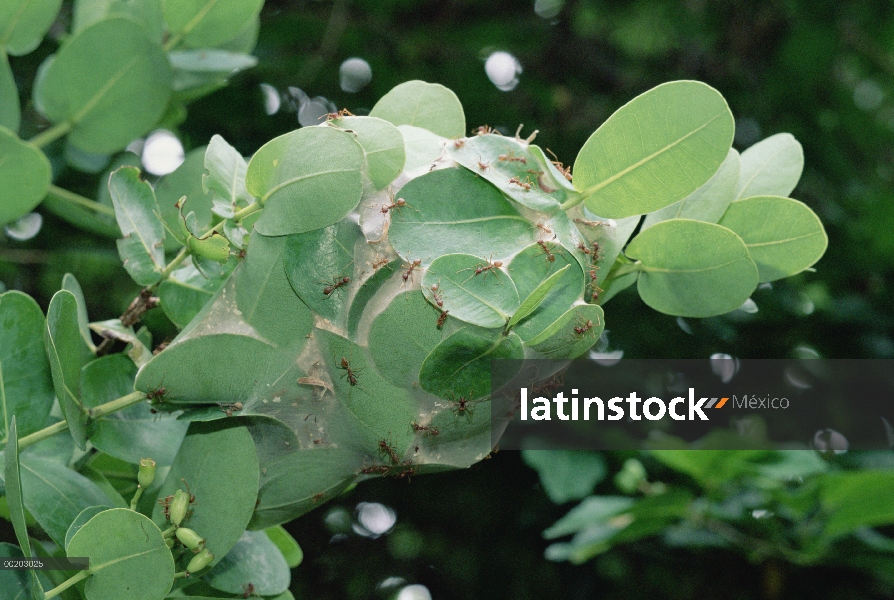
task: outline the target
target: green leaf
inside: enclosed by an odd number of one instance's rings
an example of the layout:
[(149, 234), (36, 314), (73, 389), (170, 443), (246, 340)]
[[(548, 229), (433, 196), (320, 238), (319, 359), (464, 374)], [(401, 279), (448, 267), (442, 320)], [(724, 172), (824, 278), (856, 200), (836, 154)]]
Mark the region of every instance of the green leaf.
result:
[(617, 275), (617, 270), (620, 266), (632, 264), (632, 261), (623, 256), (619, 256), (606, 278), (600, 285), (603, 289), (599, 296), (599, 302), (602, 306), (617, 294), (635, 284), (638, 278), (638, 272), (632, 271)]
[(82, 475), (65, 466), (49, 460), (23, 455), (21, 462), (22, 486), (25, 507), (34, 517), (42, 528), (61, 548), (64, 544), (66, 532), (79, 513), (88, 507), (108, 504), (109, 500), (99, 487)]
[(91, 575), (86, 581), (84, 593), (91, 600), (114, 600), (131, 597), (137, 592), (142, 600), (162, 600), (172, 588), (175, 566), (171, 553), (166, 545), (160, 529), (146, 517), (128, 509), (111, 509), (95, 515), (71, 538), (67, 551), (68, 556), (85, 556), (89, 558)]
[(171, 71), (166, 55), (158, 44), (151, 41), (144, 26), (128, 18), (112, 17), (95, 23), (72, 37), (59, 51), (39, 85), (35, 85), (35, 95), (47, 117), (58, 123), (67, 122), (73, 125), (69, 138), (72, 144), (88, 152), (111, 153), (121, 148), (153, 127), (164, 113), (170, 94)]
[(19, 437), (16, 425), (16, 416), (12, 415), (7, 433), (7, 440), (4, 452), (4, 480), (5, 494), (10, 516), (16, 537), (25, 556), (32, 557), (30, 542), (28, 535), (23, 501), (19, 457), (18, 441)]
[(211, 586), (219, 590), (233, 594), (243, 594), (248, 584), (252, 584), (254, 593), (265, 596), (279, 594), (287, 590), (291, 581), (289, 567), (283, 555), (271, 539), (262, 531), (245, 531), (237, 543), (227, 554), (204, 578)]
[(40, 430), (44, 426), (54, 402), (54, 389), (44, 343), (45, 320), (41, 309), (33, 299), (17, 290), (0, 294), (0, 407), (3, 417), (0, 439), (7, 438), (9, 421), (13, 416), (17, 416), (18, 430), (21, 436)]
[(894, 471), (867, 470), (859, 472), (838, 472), (825, 475), (821, 481), (821, 504), (828, 517), (825, 524), (825, 536), (836, 537), (863, 527), (873, 527), (894, 524), (894, 499), (890, 492), (894, 485)]
[[(183, 210), (194, 213), (196, 219), (195, 234), (199, 235), (210, 229), (212, 222), (212, 195), (203, 189), (203, 180), (205, 148), (199, 147), (186, 154), (184, 162), (174, 171), (160, 179), (155, 188), (155, 194), (160, 215), (167, 227), (175, 231), (180, 230), (181, 212), (177, 205), (184, 196)], [(171, 252), (179, 250), (181, 245), (170, 231), (165, 231), (164, 251)]]
[(180, 0), (164, 2), (164, 17), (172, 38), (182, 39), (187, 46), (198, 48), (213, 47), (227, 42), (238, 36), (243, 28), (252, 23), (257, 17), (263, 4), (263, 0)]
[(527, 147), (517, 140), (496, 134), (488, 134), (447, 143), (445, 147), (451, 157), (472, 172), (489, 181), (505, 194), (523, 206), (539, 211), (550, 213), (555, 211), (566, 197), (568, 191), (553, 182), (551, 177), (545, 175), (547, 169)]
[(513, 333), (503, 336), (487, 332), (465, 328), (457, 331), (440, 343), (425, 359), (422, 365), (419, 383), (423, 389), (443, 398), (460, 397), (475, 399), (486, 396), (490, 393), (491, 383), (491, 361), (499, 359), (521, 359), (524, 354), (521, 339)]
[(428, 304), (422, 294), (414, 292), (393, 297), (385, 309), (375, 316), (370, 328), (368, 338), (369, 352), (379, 372), (385, 374), (388, 380), (395, 384), (407, 387), (418, 381), (420, 368), (424, 359), (443, 338), (442, 331), (435, 326), (439, 313)]
[(542, 533), (545, 539), (553, 539), (578, 532), (626, 511), (634, 505), (635, 499), (623, 496), (592, 496), (585, 499), (549, 528)]
[(391, 261), (375, 269), (372, 275), (362, 283), (353, 298), (348, 315), (348, 331), (351, 336), (355, 335), (367, 308), (373, 307), (372, 300), (380, 290), (384, 289), (386, 285), (402, 265), (399, 261)]
[(466, 169), (442, 169), (417, 177), (406, 184), (398, 195), (405, 200), (408, 208), (398, 212), (392, 210), (389, 240), (399, 255), (406, 260), (421, 259), (424, 267), (441, 255), (459, 253), (487, 257), (491, 260), (505, 260), (537, 240), (534, 225), (519, 214), (497, 189)]
[(526, 341), (526, 346), (550, 359), (556, 360), (577, 358), (590, 349), (599, 338), (604, 328), (605, 322), (602, 307), (591, 304), (581, 304), (573, 307), (564, 313), (538, 335)]
[(303, 551), (297, 542), (286, 529), (281, 526), (275, 526), (270, 528), (265, 529), (264, 532), (277, 547), (284, 557), (289, 568), (293, 569), (299, 566), (303, 560)]
[[(359, 227), (347, 219), (325, 228), (289, 236), (280, 242), (269, 238), (262, 240), (265, 246), (274, 246), (284, 253), (283, 257), (285, 272), (292, 289), (305, 304), (318, 314), (335, 323), (341, 323), (353, 284), (359, 273), (361, 265), (354, 265), (354, 250), (357, 243), (365, 243)], [(248, 256), (251, 256), (252, 248), (250, 244)]]
[(758, 271), (742, 239), (730, 230), (719, 225), (683, 219), (675, 219), (659, 223), (642, 232), (632, 240), (627, 249), (628, 257), (641, 261), (641, 271), (638, 283), (638, 290), (644, 302), (655, 310), (676, 316), (693, 317), (707, 317), (726, 313), (736, 309), (751, 295), (758, 283)]
[(514, 257), (509, 266), (511, 277), (517, 286), (520, 297), (530, 297), (548, 280), (562, 272), (544, 293), (544, 296), (528, 315), (521, 318), (513, 330), (526, 342), (542, 332), (559, 318), (575, 301), (579, 300), (584, 289), (584, 274), (568, 250), (552, 242), (544, 242), (555, 260), (549, 261), (548, 256), (540, 245), (530, 246)]
[(76, 34), (98, 21), (111, 17), (129, 17), (143, 25), (154, 42), (161, 44), (164, 36), (164, 24), (162, 16), (161, 0), (141, 0), (137, 2), (130, 0), (77, 0), (74, 4), (72, 30), (71, 34)]
[(560, 504), (573, 500), (580, 500), (592, 493), (594, 486), (606, 477), (607, 469), (604, 460), (600, 454), (586, 451), (560, 450), (523, 450), (522, 457), (527, 465), (537, 471), (545, 492), (552, 502)]
[(621, 218), (655, 211), (686, 197), (710, 179), (727, 156), (733, 138), (734, 122), (726, 102), (717, 91), (703, 83), (692, 81), (676, 81), (660, 85), (640, 95), (615, 112), (585, 143), (574, 164), (574, 186), (586, 198), (586, 207), (595, 214), (609, 218)]
[(519, 294), (511, 278), (500, 268), (484, 259), (466, 254), (449, 254), (437, 258), (424, 273), (422, 287), (430, 290), (432, 286), (437, 286), (439, 297), (443, 298), (444, 310), (449, 310), (451, 316), (472, 324), (490, 328), (500, 328), (505, 326), (510, 317), (519, 307)]
[(375, 189), (379, 190), (383, 189), (393, 181), (404, 168), (405, 158), (404, 139), (400, 132), (394, 125), (384, 120), (371, 117), (353, 117), (349, 116), (332, 121), (331, 125), (346, 129), (355, 133), (358, 142), (363, 149), (365, 156), (367, 173)]
[[(184, 521), (184, 525), (200, 533), (206, 540), (206, 546), (215, 556), (214, 564), (220, 561), (241, 537), (254, 511), (259, 482), (258, 460), (251, 436), (244, 426), (230, 427), (217, 423), (192, 423), (158, 496), (163, 498), (179, 489), (186, 491), (186, 483), (196, 499), (191, 515)], [(163, 507), (157, 504), (152, 517), (156, 524), (167, 527)]]
[(685, 218), (713, 223), (717, 223), (723, 215), (730, 203), (735, 200), (740, 168), (740, 160), (738, 152), (734, 149), (730, 149), (727, 157), (709, 181), (681, 201), (647, 215), (643, 224), (643, 230), (657, 222), (675, 218)]
[[(90, 328), (97, 333), (105, 337), (125, 342), (130, 345), (124, 350), (137, 367), (141, 367), (148, 362), (152, 355), (151, 351), (141, 338), (134, 331), (133, 326), (124, 326), (119, 318), (104, 321), (91, 323)], [(149, 342), (151, 345), (151, 338)]]
[(107, 506), (92, 506), (85, 509), (79, 513), (66, 532), (65, 542), (63, 548), (67, 550), (69, 544), (75, 533), (76, 533), (91, 519), (98, 514), (113, 507)]
[[(288, 276), (292, 273), (291, 269), (300, 267), (289, 262), (289, 247), (291, 237), (266, 237), (254, 232), (251, 238), (245, 260), (235, 275), (237, 305), (245, 321), (250, 324), (273, 344), (296, 351), (304, 345), (313, 325), (314, 315), (308, 307), (315, 308), (313, 304), (305, 304), (296, 294)], [(313, 263), (301, 263), (300, 268), (311, 270)], [(283, 319), (283, 315), (288, 315), (288, 319)], [(313, 232), (305, 235), (313, 235), (318, 232)]]
[(63, 0), (6, 0), (0, 7), (0, 49), (5, 48), (6, 53), (15, 56), (27, 54), (38, 46), (54, 21), (61, 6)]
[(398, 129), (401, 133), (403, 138), (406, 158), (404, 167), (405, 171), (411, 171), (431, 163), (440, 156), (444, 148), (445, 139), (423, 128), (410, 125), (398, 125)]
[(184, 90), (188, 90), (220, 81), (225, 82), (227, 78), (233, 76), (240, 71), (253, 67), (257, 64), (257, 59), (250, 55), (216, 49), (204, 48), (200, 50), (190, 50), (170, 52), (169, 57), (174, 70), (173, 75), (172, 88), (175, 92)]
[(117, 242), (119, 254), (128, 273), (139, 284), (145, 286), (158, 282), (165, 265), (164, 249), (163, 244), (165, 232), (159, 217), (159, 209), (152, 186), (140, 179), (140, 170), (134, 167), (121, 167), (110, 175), (109, 186), (115, 209), (116, 219), (124, 237)]
[(163, 310), (168, 317), (179, 328), (185, 327), (213, 297), (230, 276), (239, 261), (232, 260), (222, 265), (214, 264), (210, 269), (203, 266), (201, 273), (193, 264), (190, 257), (181, 267), (172, 272), (170, 277), (159, 284), (159, 296)]
[(12, 222), (31, 211), (39, 204), (46, 194), (51, 181), (51, 171), (49, 162), (42, 152), (33, 146), (20, 140), (15, 134), (4, 127), (0, 127), (0, 225)]
[(772, 196), (756, 196), (731, 203), (719, 223), (740, 236), (745, 243), (751, 257), (757, 265), (761, 282), (773, 281), (793, 275), (813, 265), (823, 256), (828, 244), (828, 239), (820, 219), (808, 206), (796, 200)]
[[(160, 465), (168, 465), (173, 462), (188, 427), (188, 422), (177, 420), (175, 416), (162, 413), (152, 414), (148, 403), (141, 403), (110, 414), (95, 421), (95, 428), (90, 438), (92, 444), (103, 452), (131, 463), (138, 463), (142, 458), (151, 457)], [(130, 359), (120, 353), (97, 359), (84, 367), (82, 371), (83, 402), (89, 409), (121, 397), (133, 391), (133, 383), (137, 368)]]
[(47, 314), (45, 337), (45, 344), (53, 381), (55, 394), (69, 427), (72, 438), (80, 449), (84, 450), (87, 437), (87, 415), (82, 404), (80, 394), (81, 346), (82, 342), (78, 323), (77, 302), (73, 294), (65, 290), (60, 290), (52, 297)]
[(362, 194), (361, 173), (364, 157), (363, 150), (351, 134), (329, 127), (311, 127), (297, 130), (273, 139), (258, 150), (249, 163), (246, 175), (246, 189), (266, 205), (254, 228), (263, 235), (276, 236), (311, 231), (336, 223), (357, 206)]
[(410, 125), (426, 129), (445, 138), (461, 136), (465, 135), (465, 117), (461, 103), (453, 92), (440, 84), (433, 84), (417, 80), (399, 84), (379, 100), (370, 112), (370, 116), (386, 120), (396, 125)]
[(0, 126), (10, 130), (12, 132), (17, 132), (19, 128), (21, 114), (18, 88), (15, 81), (9, 62), (8, 57), (2, 52), (0, 52)]
[(202, 186), (205, 192), (212, 195), (213, 199), (229, 205), (231, 212), (235, 213), (241, 208), (248, 206), (254, 200), (245, 187), (247, 164), (242, 155), (219, 135), (214, 135), (205, 151), (203, 165), (206, 172), (202, 177)]
[(230, 255), (230, 250), (229, 241), (219, 233), (215, 232), (203, 238), (192, 236), (187, 237), (187, 246), (193, 255), (211, 260), (220, 263), (225, 263)]
[(795, 188), (803, 171), (804, 159), (802, 146), (791, 134), (781, 133), (769, 137), (753, 145), (742, 153), (741, 158), (740, 175), (735, 200), (757, 196), (788, 196)]
[(86, 302), (82, 289), (75, 276), (70, 273), (66, 273), (63, 277), (61, 289), (67, 290), (73, 294), (77, 303), (77, 307), (78, 321), (81, 337), (84, 342), (85, 349), (83, 362), (92, 359), (95, 348), (92, 339), (89, 326), (89, 318), (87, 313)]

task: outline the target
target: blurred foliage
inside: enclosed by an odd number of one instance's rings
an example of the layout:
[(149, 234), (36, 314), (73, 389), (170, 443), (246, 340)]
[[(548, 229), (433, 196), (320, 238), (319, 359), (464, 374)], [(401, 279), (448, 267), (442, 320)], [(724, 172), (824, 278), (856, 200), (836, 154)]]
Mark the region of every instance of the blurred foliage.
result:
[[(894, 279), (894, 205), (894, 4), (878, 1), (789, 0), (725, 2), (714, 0), (606, 2), (594, 0), (306, 1), (268, 0), (262, 15), (256, 67), (237, 76), (229, 86), (192, 104), (175, 131), (188, 149), (206, 145), (213, 134), (221, 134), (247, 156), (271, 138), (296, 127), (296, 113), (285, 104), (275, 115), (266, 114), (261, 82), (288, 96), (290, 85), (363, 115), (393, 85), (415, 78), (441, 83), (458, 93), (469, 123), (495, 126), (505, 133), (540, 131), (537, 141), (567, 163), (593, 130), (627, 99), (670, 79), (698, 79), (723, 93), (737, 119), (735, 147), (740, 150), (771, 134), (788, 131), (803, 143), (806, 162), (801, 182), (792, 195), (817, 211), (830, 237), (829, 251), (815, 269), (754, 294), (759, 311), (683, 322), (647, 309), (632, 290), (613, 299), (607, 349), (622, 349), (628, 357), (704, 357), (719, 351), (742, 357), (783, 357), (811, 348), (824, 357), (894, 358), (891, 292)], [(628, 598), (774, 598), (789, 597), (866, 598), (892, 594), (890, 560), (866, 555), (858, 570), (842, 559), (833, 565), (801, 566), (773, 557), (751, 562), (745, 554), (727, 549), (688, 548), (671, 550), (654, 538), (632, 542), (580, 566), (545, 561), (542, 533), (568, 510), (551, 504), (517, 454), (503, 452), (471, 470), (404, 482), (376, 481), (288, 526), (304, 547), (306, 560), (295, 573), (296, 597), (374, 597), (376, 586), (389, 577), (427, 584), (436, 596), (457, 598), (613, 595)], [(111, 240), (79, 231), (46, 213), (43, 231), (29, 242), (0, 241), (0, 283), (30, 293), (45, 308), (66, 272), (74, 272), (84, 289), (92, 319), (112, 318), (123, 311), (138, 290), (125, 275)], [(368, 538), (331, 526), (359, 501), (382, 502), (397, 510), (397, 528), (386, 537)], [(515, 90), (502, 93), (486, 77), (483, 60), (495, 49), (513, 54), (524, 68)], [(351, 56), (363, 57), (372, 67), (372, 82), (356, 94), (339, 88), (339, 64)], [(615, 495), (631, 477), (624, 453), (606, 455), (607, 475), (595, 492)], [(55, 161), (59, 185), (95, 198), (99, 179)], [(31, 74), (56, 45), (46, 40), (34, 54), (9, 59), (15, 74)], [(701, 494), (701, 488), (687, 477), (651, 462), (645, 471), (664, 482)], [(891, 455), (839, 456), (839, 466), (892, 469)], [(176, 331), (160, 313), (143, 318), (159, 340)], [(22, 99), (24, 137), (41, 126), (26, 94)], [(836, 555), (848, 557), (853, 541), (835, 547)], [(31, 90), (33, 81), (17, 80), (20, 90)]]

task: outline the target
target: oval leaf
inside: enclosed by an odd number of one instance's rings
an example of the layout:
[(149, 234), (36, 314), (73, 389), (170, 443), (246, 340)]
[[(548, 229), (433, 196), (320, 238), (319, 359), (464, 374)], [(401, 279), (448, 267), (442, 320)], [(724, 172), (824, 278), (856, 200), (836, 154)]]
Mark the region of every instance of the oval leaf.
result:
[(574, 164), (574, 186), (585, 196), (587, 208), (597, 215), (610, 218), (621, 218), (655, 211), (686, 197), (710, 179), (726, 157), (733, 139), (734, 121), (725, 100), (717, 91), (703, 83), (694, 81), (677, 81), (660, 85), (640, 95), (615, 112), (585, 143)]
[(22, 491), (18, 444), (19, 437), (17, 431), (15, 414), (11, 418), (7, 432), (7, 441), (4, 452), (4, 472), (3, 479), (5, 499), (16, 537), (25, 556), (31, 557), (31, 547), (28, 535)]
[(420, 374), (420, 384), (423, 389), (443, 398), (464, 397), (474, 399), (486, 396), (490, 393), (491, 381), (491, 361), (497, 359), (521, 359), (524, 355), (521, 339), (512, 332), (506, 337), (466, 328), (459, 330), (441, 342), (424, 360)]
[(56, 123), (67, 122), (71, 124), (70, 142), (81, 149), (93, 153), (111, 153), (122, 148), (135, 138), (145, 133), (155, 125), (164, 113), (170, 94), (171, 71), (167, 58), (160, 46), (149, 39), (145, 27), (128, 18), (114, 17), (97, 22), (75, 35), (61, 47), (42, 80), (34, 88), (45, 115)]
[(813, 265), (822, 257), (829, 242), (820, 219), (810, 208), (801, 202), (788, 198), (760, 195), (731, 203), (720, 223), (740, 236), (745, 243), (752, 258), (757, 265), (761, 282), (773, 281), (796, 274)]
[(0, 56), (0, 126), (8, 129), (12, 132), (16, 132), (19, 128), (21, 115), (19, 95), (18, 90), (7, 56)]
[(231, 40), (239, 35), (242, 29), (251, 24), (258, 15), (263, 4), (263, 0), (179, 0), (163, 2), (164, 18), (173, 39), (182, 40), (189, 46), (199, 48), (218, 46)]
[(175, 567), (173, 558), (158, 527), (143, 515), (128, 509), (111, 509), (95, 515), (72, 537), (67, 550), (68, 556), (89, 557), (91, 575), (85, 583), (85, 595), (92, 600), (113, 600), (137, 595), (144, 600), (162, 600), (172, 588)]
[(134, 167), (121, 167), (110, 175), (109, 188), (115, 209), (116, 219), (124, 237), (117, 242), (119, 253), (125, 268), (137, 284), (145, 286), (158, 282), (165, 266), (163, 241), (165, 233), (159, 217), (159, 210), (154, 191), (148, 183), (140, 179), (140, 170)]
[(64, 546), (63, 546), (67, 551), (69, 544), (75, 533), (76, 533), (91, 519), (98, 514), (113, 507), (108, 506), (94, 506), (83, 509), (75, 519), (70, 526), (66, 534)]
[(50, 365), (55, 393), (69, 427), (70, 434), (78, 447), (84, 450), (87, 437), (87, 415), (81, 402), (80, 392), (81, 344), (77, 302), (73, 294), (66, 290), (61, 290), (52, 297), (47, 314), (45, 337), (46, 352)]
[[(220, 561), (241, 537), (254, 511), (259, 481), (259, 466), (254, 443), (246, 428), (241, 426), (227, 427), (216, 423), (193, 423), (158, 494), (161, 499), (188, 485), (196, 500), (191, 515), (184, 521), (184, 525), (200, 533), (206, 540), (206, 546), (215, 556), (214, 564)], [(162, 506), (156, 504), (152, 519), (161, 527), (168, 527)]]
[(425, 266), (439, 256), (454, 253), (472, 254), (499, 260), (507, 259), (536, 240), (534, 225), (518, 213), (495, 187), (465, 169), (442, 169), (417, 177), (405, 185), (396, 196), (404, 199), (409, 209), (391, 212), (390, 243), (405, 260), (420, 259)]
[(0, 49), (5, 47), (6, 53), (15, 56), (27, 54), (37, 47), (55, 20), (63, 0), (5, 0), (0, 7)]
[(11, 291), (0, 295), (0, 407), (4, 416), (2, 424), (2, 437), (7, 437), (9, 421), (13, 416), (17, 416), (19, 435), (23, 436), (41, 429), (45, 425), (54, 401), (54, 389), (44, 343), (45, 320), (41, 309), (33, 299), (19, 291)]
[(375, 189), (381, 190), (391, 183), (400, 173), (403, 169), (406, 158), (404, 146), (404, 139), (399, 130), (392, 124), (384, 120), (371, 117), (353, 117), (349, 116), (332, 121), (332, 124), (349, 130), (355, 133), (365, 155), (368, 175)]
[(487, 261), (478, 257), (466, 254), (448, 254), (435, 260), (425, 272), (422, 283), (423, 287), (430, 290), (433, 285), (437, 286), (439, 295), (443, 300), (443, 310), (448, 310), (451, 316), (472, 324), (490, 328), (503, 328), (519, 304), (519, 295), (515, 285), (511, 279), (502, 269)]
[(351, 134), (329, 127), (311, 127), (300, 129), (271, 140), (253, 156), (247, 168), (246, 185), (249, 192), (266, 205), (254, 228), (263, 235), (276, 236), (311, 231), (336, 223), (357, 206), (362, 194), (361, 173), (364, 157), (363, 150)]
[(399, 125), (398, 129), (401, 133), (403, 138), (406, 158), (404, 167), (406, 171), (411, 171), (430, 163), (441, 155), (445, 139), (425, 129), (408, 125)]
[(414, 80), (396, 86), (378, 101), (370, 113), (370, 117), (376, 117), (390, 122), (396, 125), (410, 125), (426, 129), (445, 138), (457, 137), (465, 135), (465, 118), (462, 106), (456, 95), (443, 85)]
[(549, 292), (556, 284), (565, 272), (569, 269), (571, 265), (566, 265), (541, 282), (524, 300), (512, 316), (507, 325), (507, 328), (511, 328), (538, 308)]
[(740, 175), (735, 199), (747, 198), (755, 196), (788, 196), (795, 188), (800, 178), (804, 163), (803, 149), (800, 143), (790, 133), (781, 133), (769, 137), (753, 145), (742, 153), (741, 158)]
[(0, 179), (0, 225), (12, 222), (28, 213), (39, 204), (46, 195), (51, 181), (51, 171), (49, 162), (42, 152), (33, 146), (20, 140), (15, 134), (4, 127), (0, 127)]
[(564, 313), (537, 336), (526, 341), (526, 346), (548, 359), (555, 360), (572, 359), (580, 356), (592, 347), (598, 340), (604, 328), (605, 322), (602, 307), (591, 304), (581, 304), (573, 307)]
[(758, 271), (742, 239), (725, 227), (692, 220), (675, 219), (659, 223), (641, 233), (633, 239), (627, 249), (628, 257), (641, 261), (641, 272), (638, 281), (638, 290), (644, 302), (654, 309), (674, 316), (695, 317), (707, 317), (726, 313), (736, 309), (751, 295), (758, 283)]

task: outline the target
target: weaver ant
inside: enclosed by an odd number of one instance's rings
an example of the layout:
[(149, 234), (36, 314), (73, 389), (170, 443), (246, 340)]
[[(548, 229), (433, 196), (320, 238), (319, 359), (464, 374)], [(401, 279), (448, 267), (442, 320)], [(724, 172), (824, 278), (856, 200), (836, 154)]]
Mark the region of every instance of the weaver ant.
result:
[(594, 323), (590, 319), (584, 320), (582, 317), (578, 316), (578, 325), (574, 327), (574, 332), (577, 337), (582, 337), (594, 327)]
[(338, 289), (346, 285), (350, 282), (350, 277), (345, 276), (340, 279), (338, 277), (334, 278), (333, 283), (328, 285), (324, 287), (323, 292), (327, 297), (333, 292)]
[(338, 112), (328, 113), (318, 118), (321, 119), (326, 118), (327, 122), (334, 120), (340, 119), (346, 116), (355, 116), (345, 108), (341, 108)]
[(414, 270), (421, 265), (421, 259), (414, 259), (410, 264), (406, 265), (407, 269), (402, 275), (403, 282), (407, 282), (411, 276)]
[(235, 411), (239, 411), (243, 408), (243, 404), (240, 402), (235, 402), (228, 404), (219, 404), (219, 406), (223, 411), (227, 417), (231, 417)]
[(348, 360), (344, 357), (342, 357), (340, 363), (337, 367), (338, 368), (345, 371), (344, 375), (351, 386), (356, 386), (357, 384), (356, 370), (352, 369), (349, 364)]
[(454, 148), (458, 150), (462, 148), (465, 144), (465, 140), (463, 139), (458, 139), (454, 140)]
[(481, 171), (486, 171), (491, 166), (487, 163), (485, 163), (481, 161), (481, 157), (479, 156), (477, 160), (476, 160), (478, 167)]
[(487, 125), (484, 125), (472, 130), (472, 134), (479, 136), (494, 133), (496, 130), (492, 128)]
[(470, 270), (474, 270), (474, 274), (465, 280), (466, 281), (479, 274), (485, 273), (485, 277), (488, 272), (493, 271), (496, 277), (497, 270), (504, 266), (502, 261), (492, 261), (488, 260), (486, 263), (477, 265), (478, 266), (465, 269), (461, 271)]
[(549, 263), (555, 262), (555, 255), (551, 251), (556, 245), (549, 246), (544, 240), (539, 240), (537, 243), (541, 248)]
[(432, 285), (430, 288), (432, 295), (433, 299), (435, 303), (439, 308), (443, 308), (443, 302), (441, 294), (438, 293), (439, 288), (439, 284), (437, 283)]
[(392, 462), (396, 465), (400, 463), (400, 459), (395, 451), (384, 438), (378, 442), (379, 449), (383, 454), (387, 455)]
[(379, 259), (374, 261), (373, 261), (371, 266), (372, 266), (375, 271), (387, 264), (389, 261), (388, 257), (383, 257)]
[(603, 221), (593, 221), (580, 218), (575, 218), (574, 223), (581, 224), (590, 227), (604, 226), (608, 226), (610, 223)]
[(509, 180), (509, 184), (514, 184), (519, 186), (523, 188), (524, 190), (529, 191), (531, 188), (531, 183), (522, 181), (517, 177), (513, 177)]
[(385, 214), (394, 209), (400, 210), (402, 208), (408, 206), (406, 202), (403, 198), (398, 198), (397, 200), (392, 202), (391, 204), (385, 205), (382, 208), (380, 213)]
[(441, 329), (446, 321), (449, 311), (450, 310), (444, 310), (439, 316), (436, 325), (437, 329)]
[(416, 433), (423, 432), (423, 435), (430, 435), (435, 436), (439, 435), (440, 431), (436, 428), (422, 425), (415, 421), (411, 422), (411, 426)]
[(550, 162), (556, 167), (556, 168), (568, 181), (572, 181), (571, 166), (567, 167), (564, 167), (563, 163), (559, 161), (557, 156), (551, 150), (547, 148), (547, 150), (556, 160)]
[(518, 162), (522, 164), (527, 164), (527, 161), (525, 157), (515, 157), (511, 151), (507, 154), (502, 154), (498, 156), (498, 161), (513, 162)]

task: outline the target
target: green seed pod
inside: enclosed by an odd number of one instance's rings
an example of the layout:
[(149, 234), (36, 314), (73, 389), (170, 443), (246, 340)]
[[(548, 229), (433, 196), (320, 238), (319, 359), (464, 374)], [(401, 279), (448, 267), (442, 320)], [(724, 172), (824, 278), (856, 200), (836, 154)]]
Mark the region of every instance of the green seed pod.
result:
[(175, 543), (174, 539), (170, 537), (166, 537), (165, 539), (165, 543), (166, 545), (169, 549), (173, 549)]
[(150, 458), (145, 458), (140, 460), (140, 463), (138, 475), (138, 482), (141, 488), (148, 488), (154, 480), (156, 469), (156, 462)]
[(199, 571), (208, 566), (214, 560), (214, 555), (206, 548), (191, 559), (186, 569), (186, 576)]
[(191, 529), (183, 527), (179, 527), (175, 532), (176, 537), (181, 543), (195, 553), (199, 552), (205, 548), (205, 539), (200, 537), (198, 533)]
[(190, 503), (190, 495), (182, 490), (178, 489), (175, 493), (170, 505), (169, 512), (171, 523), (178, 527), (185, 517)]

